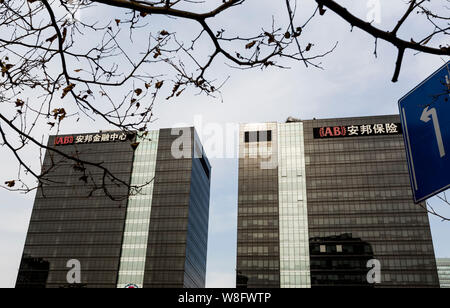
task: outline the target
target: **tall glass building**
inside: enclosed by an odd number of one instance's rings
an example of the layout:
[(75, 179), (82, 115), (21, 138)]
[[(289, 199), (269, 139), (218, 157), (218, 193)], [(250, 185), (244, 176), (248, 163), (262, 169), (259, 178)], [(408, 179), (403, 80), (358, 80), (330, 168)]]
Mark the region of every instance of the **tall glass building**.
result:
[[(120, 184), (105, 177), (102, 169), (84, 164), (76, 163), (53, 151), (47, 151), (41, 171), (50, 180), (38, 188), (17, 280), (16, 287), (103, 287), (107, 288), (188, 287), (205, 287), (211, 167), (194, 128), (175, 129), (164, 129), (136, 134), (127, 134), (120, 132), (102, 132), (94, 134), (51, 136), (47, 145), (64, 153), (92, 163), (99, 163), (127, 185)], [(68, 276), (74, 261), (79, 263), (81, 280), (75, 284), (69, 283)], [(129, 187), (140, 187), (131, 191)]]
[(291, 118), (285, 123), (242, 124), (240, 128), (237, 269), (236, 281), (237, 287), (279, 287), (286, 288), (344, 286), (384, 287), (439, 287), (432, 240), (427, 213), (421, 206), (413, 203), (399, 116), (368, 117), (302, 121)]
[(442, 288), (450, 288), (450, 258), (439, 258), (435, 261), (437, 262), (437, 267), (440, 284), (441, 289)]

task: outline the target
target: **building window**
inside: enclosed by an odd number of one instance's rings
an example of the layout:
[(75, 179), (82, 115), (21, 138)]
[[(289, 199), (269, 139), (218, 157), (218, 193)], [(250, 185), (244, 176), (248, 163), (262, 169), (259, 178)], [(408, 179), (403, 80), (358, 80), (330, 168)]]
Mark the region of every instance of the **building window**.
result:
[(258, 134), (258, 141), (261, 142), (267, 142), (272, 141), (272, 131), (268, 130), (269, 131), (259, 131)]
[(320, 245), (320, 253), (326, 253), (326, 245)]
[(342, 245), (336, 245), (336, 250), (338, 253), (342, 253)]
[(249, 131), (245, 132), (244, 137), (244, 141), (245, 143), (256, 142), (268, 142), (272, 141), (272, 131), (270, 130), (266, 131)]

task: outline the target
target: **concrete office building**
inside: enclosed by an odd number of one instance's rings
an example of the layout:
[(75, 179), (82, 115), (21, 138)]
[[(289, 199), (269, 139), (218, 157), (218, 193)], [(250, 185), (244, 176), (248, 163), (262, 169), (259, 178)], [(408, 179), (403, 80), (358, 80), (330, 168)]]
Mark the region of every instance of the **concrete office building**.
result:
[[(427, 212), (413, 202), (399, 116), (365, 117), (302, 121), (291, 118), (285, 123), (241, 124), (240, 131), (237, 267), (236, 282), (238, 287), (271, 287), (275, 288), (337, 286), (394, 287), (439, 287), (434, 253)], [(371, 269), (380, 270), (378, 277), (377, 272), (368, 274)]]
[[(84, 161), (100, 163), (127, 186), (108, 179), (102, 186), (103, 170), (89, 165), (74, 162), (50, 150), (46, 154), (42, 169), (52, 181), (44, 183), (37, 192), (17, 280), (16, 287), (103, 287), (107, 288), (187, 287), (205, 287), (208, 229), (211, 167), (193, 127), (181, 129), (161, 129), (137, 135), (118, 132), (102, 132), (94, 134), (51, 136), (47, 145), (67, 154), (74, 155)], [(69, 260), (78, 260), (81, 268), (81, 282), (76, 284), (69, 284), (67, 278)], [(173, 145), (185, 153), (184, 157), (173, 157)], [(139, 190), (130, 191), (129, 187), (140, 187)], [(93, 179), (98, 189), (93, 188)], [(107, 195), (102, 188), (107, 187)]]

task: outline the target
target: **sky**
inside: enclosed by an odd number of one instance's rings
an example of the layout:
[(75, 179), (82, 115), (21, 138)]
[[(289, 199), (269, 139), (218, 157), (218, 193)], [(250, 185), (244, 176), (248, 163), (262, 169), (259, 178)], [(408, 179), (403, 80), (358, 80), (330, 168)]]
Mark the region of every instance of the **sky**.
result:
[[(222, 56), (214, 63), (209, 74), (222, 81), (231, 76), (222, 89), (222, 100), (199, 95), (194, 90), (170, 101), (162, 100), (156, 102), (154, 113), (157, 119), (149, 129), (154, 129), (195, 124), (204, 145), (220, 137), (208, 135), (215, 126), (229, 132), (223, 137), (232, 140), (233, 132), (228, 128), (239, 123), (284, 121), (290, 116), (302, 119), (398, 114), (398, 100), (442, 65), (448, 58), (417, 54), (407, 51), (398, 83), (391, 82), (396, 56), (394, 47), (382, 42), (378, 43), (378, 57), (374, 58), (374, 39), (356, 28), (352, 32), (350, 26), (331, 12), (314, 19), (305, 33), (303, 39), (314, 43), (314, 49), (325, 51), (339, 41), (338, 49), (320, 61), (325, 70), (307, 68), (301, 63), (289, 63), (291, 69), (237, 70), (225, 65)], [(236, 158), (220, 158), (209, 154), (218, 150), (205, 146), (213, 168), (211, 190), (207, 274), (207, 287), (235, 287), (237, 213), (237, 193), (238, 163)], [(34, 193), (26, 195), (0, 190), (0, 287), (13, 287), (15, 282), (33, 204)], [(213, 25), (231, 25), (246, 32), (260, 25), (271, 26), (272, 15), (279, 18), (286, 15), (285, 8), (272, 1), (250, 0), (241, 8), (236, 8), (220, 17)], [(450, 224), (430, 216), (435, 253), (437, 257), (450, 257), (450, 246), (448, 242)], [(405, 7), (405, 1), (380, 0), (377, 19), (381, 28), (386, 29), (392, 28)], [(2, 168), (0, 179), (3, 183), (16, 173), (13, 158), (4, 149), (0, 149), (0, 160)], [(360, 17), (370, 13), (373, 1), (347, 1), (338, 1)], [(98, 122), (65, 126), (62, 133), (93, 132), (106, 127), (104, 123)], [(407, 22), (399, 34), (408, 39), (413, 34), (423, 33), (425, 26), (416, 22)], [(314, 1), (299, 1), (303, 5), (298, 20), (303, 20), (314, 7)], [(158, 19), (156, 23), (150, 23), (149, 28), (175, 27), (176, 20)], [(188, 23), (177, 30), (182, 34), (187, 34), (198, 28)], [(450, 209), (439, 204), (434, 198), (431, 203), (450, 217)], [(37, 153), (27, 153), (34, 166), (39, 165)], [(121, 14), (114, 10), (104, 9), (104, 15), (111, 13), (115, 18)], [(90, 18), (88, 11), (81, 18)], [(211, 1), (216, 4), (222, 1)]]

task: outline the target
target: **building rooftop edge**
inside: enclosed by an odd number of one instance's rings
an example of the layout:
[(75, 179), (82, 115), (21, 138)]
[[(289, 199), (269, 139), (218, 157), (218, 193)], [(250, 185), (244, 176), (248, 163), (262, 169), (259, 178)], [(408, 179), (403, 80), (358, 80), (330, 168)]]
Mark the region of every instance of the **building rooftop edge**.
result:
[[(83, 132), (64, 133), (56, 135), (54, 134), (47, 135), (50, 137), (54, 137), (58, 136), (59, 137), (63, 136), (80, 135), (96, 134), (105, 133), (117, 133), (124, 132), (121, 130), (97, 130), (99, 131)], [(147, 132), (158, 131), (166, 129), (172, 129), (191, 128), (196, 128), (193, 126), (181, 126), (179, 127), (167, 127), (156, 129), (151, 129), (146, 131), (140, 132), (136, 130), (130, 130), (131, 133), (142, 133)]]
[(288, 122), (279, 122), (275, 121), (261, 122), (240, 122), (239, 125), (260, 124), (271, 124), (275, 123), (280, 124), (297, 123), (313, 121), (339, 120), (358, 119), (376, 118), (391, 117), (398, 117), (401, 115), (397, 114), (389, 114), (385, 115), (381, 115), (363, 116), (350, 116), (346, 117), (328, 118), (324, 118), (302, 119), (295, 119), (296, 118), (291, 116), (286, 119), (292, 118), (296, 120), (298, 121)]

